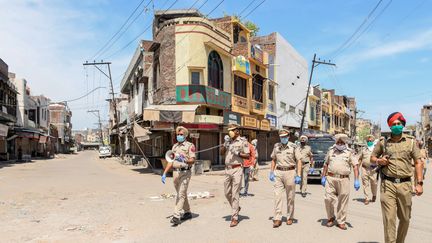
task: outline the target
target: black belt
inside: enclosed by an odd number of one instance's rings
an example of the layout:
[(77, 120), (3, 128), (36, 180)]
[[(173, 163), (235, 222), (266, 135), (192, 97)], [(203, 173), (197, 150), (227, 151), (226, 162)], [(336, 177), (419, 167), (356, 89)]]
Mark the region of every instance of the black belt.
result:
[(381, 178), (385, 180), (391, 181), (393, 183), (401, 183), (411, 181), (411, 178), (410, 177), (402, 178), (396, 178), (387, 176), (383, 173), (381, 173)]
[(188, 168), (180, 168), (176, 170), (178, 171), (187, 171), (191, 170), (191, 167), (186, 167)]
[(309, 161), (307, 162), (302, 162), (304, 165), (307, 164), (311, 163)]
[(285, 167), (276, 166), (276, 170), (287, 171), (296, 169), (295, 168), (295, 166), (291, 166)]

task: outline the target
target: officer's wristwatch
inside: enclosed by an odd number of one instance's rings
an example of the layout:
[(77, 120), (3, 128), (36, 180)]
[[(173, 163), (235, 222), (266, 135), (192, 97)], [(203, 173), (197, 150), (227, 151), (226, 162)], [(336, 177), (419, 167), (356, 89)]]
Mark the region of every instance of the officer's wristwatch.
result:
[(417, 181), (417, 185), (423, 186), (423, 181), (419, 181), (418, 183)]

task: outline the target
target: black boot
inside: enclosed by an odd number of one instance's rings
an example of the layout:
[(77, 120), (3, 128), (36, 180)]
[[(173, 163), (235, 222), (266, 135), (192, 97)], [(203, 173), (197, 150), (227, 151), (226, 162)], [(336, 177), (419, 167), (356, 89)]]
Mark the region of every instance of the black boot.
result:
[(188, 212), (184, 214), (183, 215), (181, 218), (182, 222), (183, 221), (187, 220), (192, 219), (192, 214), (189, 212)]
[(175, 226), (176, 226), (180, 224), (181, 222), (181, 220), (180, 219), (176, 217), (172, 217), (171, 221), (170, 221), (174, 227)]

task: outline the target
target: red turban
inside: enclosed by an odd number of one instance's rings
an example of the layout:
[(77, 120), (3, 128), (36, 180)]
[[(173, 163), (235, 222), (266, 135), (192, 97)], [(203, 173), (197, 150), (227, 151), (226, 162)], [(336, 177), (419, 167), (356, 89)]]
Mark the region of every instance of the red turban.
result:
[(406, 120), (402, 114), (403, 113), (397, 112), (393, 112), (395, 113), (392, 113), (388, 116), (387, 121), (389, 127), (391, 127), (393, 123), (395, 120), (399, 120), (402, 124), (404, 127), (406, 123)]

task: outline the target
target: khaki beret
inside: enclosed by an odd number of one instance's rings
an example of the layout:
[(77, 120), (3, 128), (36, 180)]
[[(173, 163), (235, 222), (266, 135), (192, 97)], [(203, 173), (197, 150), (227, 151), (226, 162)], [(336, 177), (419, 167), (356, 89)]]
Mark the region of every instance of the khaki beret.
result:
[(188, 129), (182, 126), (178, 126), (176, 129), (176, 133), (180, 132), (182, 130), (184, 133), (185, 137), (187, 137), (189, 133)]
[(232, 131), (238, 129), (240, 126), (236, 124), (229, 124), (227, 129), (228, 131)]
[(288, 130), (284, 129), (280, 129), (279, 132), (278, 131), (280, 137), (287, 136), (288, 136), (290, 132)]
[(340, 133), (341, 134), (336, 134), (335, 137), (336, 142), (340, 140), (345, 143), (349, 142), (348, 141), (348, 136), (346, 134)]

